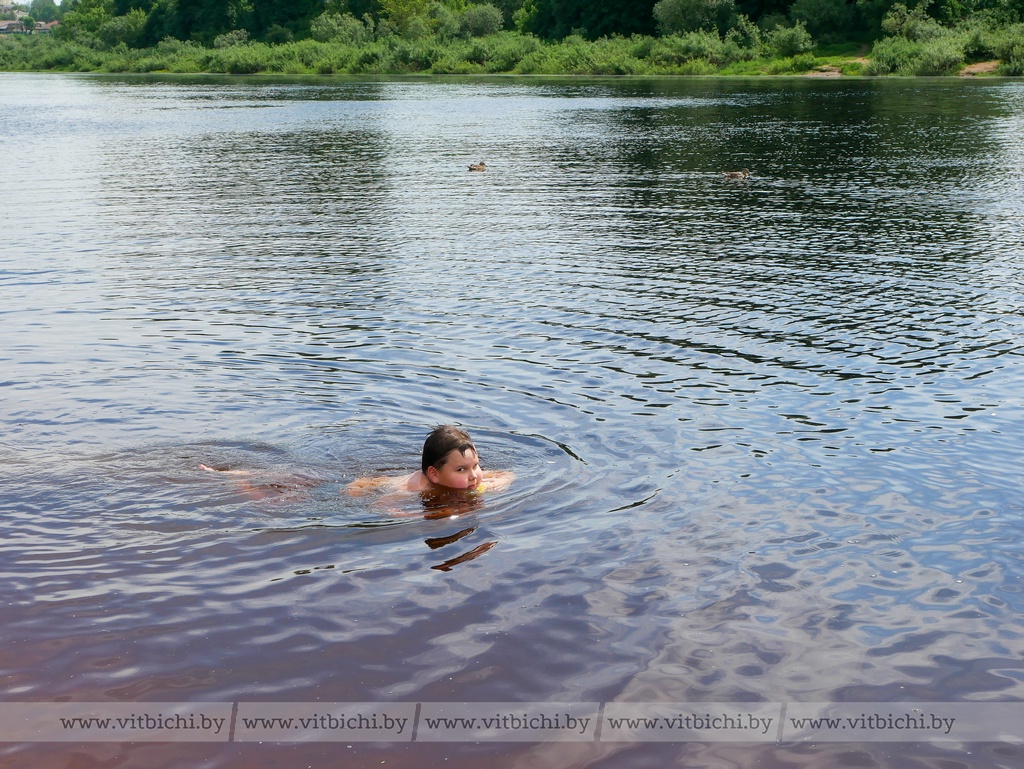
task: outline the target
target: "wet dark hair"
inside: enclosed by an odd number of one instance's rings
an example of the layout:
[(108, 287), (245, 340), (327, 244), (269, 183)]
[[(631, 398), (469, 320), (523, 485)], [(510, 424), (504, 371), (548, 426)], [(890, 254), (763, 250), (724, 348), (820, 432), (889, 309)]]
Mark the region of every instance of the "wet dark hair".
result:
[(447, 455), (453, 450), (457, 449), (464, 456), (467, 450), (471, 449), (475, 452), (476, 448), (467, 432), (452, 425), (439, 425), (433, 429), (426, 439), (423, 448), (421, 467), (422, 472), (426, 474), (429, 467), (441, 468)]

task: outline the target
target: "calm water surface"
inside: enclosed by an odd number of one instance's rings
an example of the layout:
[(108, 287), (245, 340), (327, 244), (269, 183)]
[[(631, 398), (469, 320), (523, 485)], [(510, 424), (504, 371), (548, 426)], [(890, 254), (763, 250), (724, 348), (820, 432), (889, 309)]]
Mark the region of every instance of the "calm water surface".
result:
[[(160, 702), (998, 702), (1024, 699), (1023, 466), (1024, 84), (1015, 81), (413, 80), (150, 78), (0, 75), (5, 235), (0, 259), (2, 346), (0, 683), (5, 701)], [(3, 746), (3, 767), (721, 767), (1021, 767), (1024, 749), (1010, 744), (258, 744), (34, 744)], [(339, 493), (357, 475), (411, 471), (428, 427), (454, 420), (474, 433), (486, 467), (515, 469), (517, 484), (456, 517), (427, 518), (413, 499), (397, 515)], [(198, 465), (256, 470), (257, 494)], [(726, 182), (720, 172), (748, 166), (749, 182)]]

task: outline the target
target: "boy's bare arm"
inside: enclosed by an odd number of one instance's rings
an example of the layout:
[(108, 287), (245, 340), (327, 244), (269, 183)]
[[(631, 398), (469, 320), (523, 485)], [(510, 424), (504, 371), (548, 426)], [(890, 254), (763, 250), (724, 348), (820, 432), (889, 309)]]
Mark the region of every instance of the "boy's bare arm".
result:
[(485, 491), (498, 492), (508, 489), (515, 480), (515, 474), (510, 471), (489, 471), (484, 473), (483, 487)]
[(355, 480), (346, 486), (345, 491), (348, 496), (364, 496), (390, 488), (395, 479), (387, 477), (363, 477)]

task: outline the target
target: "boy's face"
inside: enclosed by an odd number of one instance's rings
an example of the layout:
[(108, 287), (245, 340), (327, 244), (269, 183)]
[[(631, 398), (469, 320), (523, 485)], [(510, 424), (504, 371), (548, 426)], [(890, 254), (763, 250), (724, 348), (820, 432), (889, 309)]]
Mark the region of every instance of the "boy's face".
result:
[(443, 465), (439, 468), (429, 467), (426, 475), (432, 483), (454, 489), (472, 489), (479, 485), (482, 480), (482, 473), (477, 455), (474, 449), (466, 449), (464, 454), (457, 449), (453, 449), (445, 456)]

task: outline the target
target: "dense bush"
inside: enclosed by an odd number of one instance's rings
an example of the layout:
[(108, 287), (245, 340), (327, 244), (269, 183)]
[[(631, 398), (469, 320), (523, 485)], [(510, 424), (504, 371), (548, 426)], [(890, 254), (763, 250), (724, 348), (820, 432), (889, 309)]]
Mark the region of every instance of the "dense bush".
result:
[(339, 42), (351, 45), (360, 45), (371, 37), (372, 31), (361, 21), (349, 13), (341, 14), (325, 12), (313, 20), (310, 25), (310, 34), (313, 39), (322, 42)]
[(215, 49), (214, 55), (210, 57), (208, 66), (211, 72), (234, 74), (253, 74), (268, 69), (271, 47), (262, 43), (252, 43)]
[(245, 44), (249, 38), (249, 34), (247, 30), (241, 29), (235, 29), (217, 36), (214, 40), (214, 47), (220, 49), (227, 48), (238, 45)]
[(933, 39), (943, 36), (947, 30), (935, 19), (927, 15), (925, 8), (926, 4), (919, 5), (912, 10), (908, 10), (907, 6), (902, 3), (895, 3), (882, 21), (882, 28), (887, 34), (900, 36), (912, 41), (924, 41)]
[(948, 33), (942, 36), (922, 41), (912, 40), (905, 37), (892, 37), (884, 39), (875, 44), (867, 71), (870, 75), (883, 75), (887, 74), (932, 76), (954, 74), (961, 69), (965, 61), (963, 46), (954, 34)]
[(955, 35), (950, 34), (932, 39), (923, 42), (912, 74), (922, 76), (936, 76), (957, 74), (965, 64), (964, 48)]
[(471, 5), (463, 14), (460, 27), (463, 34), (472, 37), (482, 37), (494, 34), (501, 30), (503, 25), (503, 16), (501, 11), (494, 6), (486, 3)]
[(1002, 30), (994, 36), (994, 54), (1003, 62), (998, 72), (1003, 75), (1014, 76), (1024, 75), (1024, 24), (1018, 24)]
[(273, 24), (263, 34), (262, 39), (266, 42), (273, 45), (279, 45), (290, 42), (294, 39), (294, 33), (289, 29), (279, 24)]
[[(11, 36), (0, 39), (0, 69), (129, 72), (167, 72), (371, 74), (409, 73), (466, 74), (495, 73), (611, 75), (802, 74), (825, 62), (847, 74), (862, 74), (858, 66), (835, 58), (857, 55), (857, 46), (834, 46), (831, 52), (817, 48), (803, 20), (787, 27), (783, 17), (761, 27), (737, 14), (724, 34), (713, 26), (660, 37), (645, 35), (611, 36), (589, 41), (579, 34), (549, 42), (511, 30), (476, 36), (494, 27), (501, 12), (491, 5), (459, 7), (455, 0), (434, 0), (429, 15), (406, 19), (406, 29), (416, 34), (399, 36), (395, 24), (355, 18), (351, 13), (323, 12), (312, 20), (310, 37), (276, 45), (266, 43), (267, 29), (255, 43), (243, 28), (224, 33), (206, 44), (166, 37), (148, 48), (131, 44), (140, 28), (141, 12), (109, 17), (92, 32), (58, 36)], [(891, 35), (877, 42), (863, 73), (874, 75), (947, 75), (956, 73), (966, 61), (1001, 59), (1000, 75), (1024, 75), (1024, 24), (998, 26), (991, 16), (980, 16), (951, 29), (920, 13), (896, 4), (885, 19)], [(489, 25), (474, 26), (463, 23), (473, 8)]]
[(777, 75), (803, 73), (811, 70), (817, 65), (817, 59), (810, 53), (803, 53), (795, 56), (773, 60), (768, 64), (767, 73)]
[(973, 20), (958, 27), (957, 31), (967, 60), (981, 60), (996, 57), (995, 47), (996, 39), (992, 29), (988, 25)]
[(766, 50), (776, 56), (787, 58), (810, 52), (814, 47), (814, 42), (810, 34), (802, 22), (799, 22), (792, 27), (776, 27), (765, 34), (763, 43)]
[(541, 49), (542, 43), (535, 37), (519, 35), (511, 32), (501, 32), (484, 38), (476, 39), (462, 48), (462, 61), (480, 66), (478, 71), (495, 73), (514, 71), (523, 59)]
[(687, 34), (661, 38), (652, 47), (650, 59), (655, 65), (667, 67), (677, 67), (689, 62), (701, 61), (720, 66), (752, 57), (753, 51), (741, 48), (735, 40), (721, 38), (717, 32), (698, 31)]
[(138, 47), (142, 41), (148, 15), (140, 9), (134, 9), (122, 16), (115, 16), (104, 23), (97, 31), (97, 37), (107, 46), (112, 48), (120, 44), (124, 44), (130, 47)]
[(902, 37), (890, 37), (879, 41), (874, 45), (867, 71), (868, 75), (905, 74), (910, 74), (913, 68), (913, 64), (920, 52), (921, 44)]
[(462, 14), (447, 4), (435, 1), (430, 4), (429, 18), (435, 35), (444, 40), (452, 40), (462, 34)]

